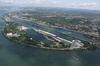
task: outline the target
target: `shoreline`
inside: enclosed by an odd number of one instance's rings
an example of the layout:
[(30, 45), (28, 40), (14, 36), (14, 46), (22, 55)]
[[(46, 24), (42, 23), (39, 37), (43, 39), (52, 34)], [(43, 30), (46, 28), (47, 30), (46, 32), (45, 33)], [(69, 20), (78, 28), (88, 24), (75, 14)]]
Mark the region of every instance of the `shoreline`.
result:
[[(5, 25), (6, 26), (2, 28), (2, 32), (5, 37), (11, 41), (25, 46), (29, 46), (30, 47), (43, 49), (52, 50), (65, 51), (80, 50), (87, 50), (88, 48), (89, 47), (76, 48), (66, 48), (58, 47), (60, 48), (51, 47), (47, 47), (45, 46), (41, 47), (33, 45), (29, 45), (26, 43), (24, 43), (16, 41), (11, 40), (9, 37), (8, 38), (4, 32), (4, 28), (7, 26)], [(7, 22), (6, 19), (5, 22)]]
[[(64, 29), (60, 27), (56, 27), (47, 25), (42, 25), (43, 26), (49, 27), (48, 26), (53, 28), (65, 30), (76, 33), (80, 34), (85, 35), (85, 34), (79, 33), (76, 31), (71, 30), (67, 29)], [(35, 22), (29, 21), (31, 20), (24, 19), (17, 17), (13, 16), (9, 16), (15, 18), (22, 20), (31, 22), (36, 24), (40, 25), (42, 24), (39, 24)], [(76, 38), (76, 37), (71, 36), (67, 35), (65, 35), (71, 38)], [(84, 39), (79, 39), (81, 40), (82, 40)], [(89, 36), (91, 36), (90, 34)], [(86, 41), (85, 39), (84, 41)], [(63, 35), (64, 35), (64, 34), (63, 33)], [(87, 35), (88, 34), (86, 34), (86, 35)], [(80, 38), (77, 38), (78, 39)], [(90, 40), (91, 42), (91, 39)], [(88, 42), (89, 42), (89, 41), (88, 40)]]
[(14, 41), (10, 39), (5, 35), (4, 30), (5, 26), (4, 28), (3, 26), (2, 31), (3, 36), (4, 36), (9, 40), (18, 44), (23, 45), (29, 47), (42, 49), (49, 50), (50, 50), (63, 51), (75, 51), (76, 49), (76, 51), (80, 50), (78, 51), (83, 50), (87, 50), (87, 48), (79, 48), (75, 49), (67, 48), (56, 48), (44, 47), (38, 47), (33, 45), (29, 45), (21, 42)]
[[(52, 26), (48, 25), (42, 25), (43, 26), (49, 27), (47, 26), (54, 28), (65, 30), (72, 32), (73, 32), (84, 35), (88, 35), (89, 34), (85, 34), (81, 32), (73, 31), (75, 30), (66, 29), (62, 27), (59, 27), (51, 25)], [(31, 20), (20, 18), (15, 16), (11, 16), (11, 17), (16, 18), (18, 19), (27, 21), (40, 25), (39, 23), (33, 22)], [(92, 36), (94, 35), (90, 35), (88, 36)], [(95, 36), (98, 37), (100, 36)]]

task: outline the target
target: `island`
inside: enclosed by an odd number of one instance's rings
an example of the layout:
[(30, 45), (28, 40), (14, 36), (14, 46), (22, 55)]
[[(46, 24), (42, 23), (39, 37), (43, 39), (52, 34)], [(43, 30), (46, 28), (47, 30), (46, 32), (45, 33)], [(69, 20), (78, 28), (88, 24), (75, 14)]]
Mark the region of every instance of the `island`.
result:
[[(27, 21), (31, 21), (30, 22), (45, 26), (49, 27), (58, 28), (56, 29), (61, 29), (77, 33), (81, 34), (85, 37), (89, 38), (93, 44), (100, 48), (100, 13), (96, 11), (90, 12), (92, 11), (78, 10), (68, 9), (64, 9), (54, 8), (56, 9), (51, 8), (47, 9), (49, 8), (35, 8), (33, 9), (27, 9), (23, 11), (20, 11), (8, 13), (9, 16), (15, 18)], [(63, 34), (64, 35), (67, 37), (75, 38), (76, 40), (76, 37), (73, 37)]]
[[(6, 16), (1, 17), (6, 21), (6, 24), (4, 28), (2, 28), (2, 32), (4, 36), (10, 40), (19, 44), (35, 48), (38, 48), (52, 50), (82, 50), (91, 49), (95, 49), (96, 48), (95, 45), (94, 45), (89, 42), (83, 40), (77, 39), (76, 39), (72, 41), (67, 40), (58, 36), (47, 31), (41, 30), (42, 29), (37, 29), (26, 26), (23, 25), (13, 21), (13, 20), (10, 19), (10, 17)], [(31, 29), (37, 32), (38, 33), (39, 33), (49, 40), (54, 42), (55, 44), (56, 45), (49, 44), (42, 41), (36, 40), (32, 37), (28, 35), (26, 31), (27, 29)]]

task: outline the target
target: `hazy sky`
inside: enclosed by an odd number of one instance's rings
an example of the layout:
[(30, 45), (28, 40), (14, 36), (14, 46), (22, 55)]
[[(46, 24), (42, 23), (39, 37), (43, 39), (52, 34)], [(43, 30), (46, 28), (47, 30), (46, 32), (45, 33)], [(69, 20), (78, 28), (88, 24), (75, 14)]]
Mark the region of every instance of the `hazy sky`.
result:
[(78, 8), (87, 9), (91, 9), (95, 10), (93, 9), (100, 10), (100, 0), (0, 0), (0, 6), (34, 6), (32, 7), (36, 6), (40, 7), (38, 6), (45, 7), (58, 7), (71, 8)]

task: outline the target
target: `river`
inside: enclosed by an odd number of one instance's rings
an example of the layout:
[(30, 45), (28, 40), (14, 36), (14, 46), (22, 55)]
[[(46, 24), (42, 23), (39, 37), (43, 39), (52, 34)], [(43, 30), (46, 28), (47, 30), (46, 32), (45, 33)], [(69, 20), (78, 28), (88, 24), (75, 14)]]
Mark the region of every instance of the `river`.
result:
[[(24, 46), (10, 41), (3, 36), (2, 31), (0, 28), (0, 66), (100, 66), (100, 49), (97, 49), (93, 51), (86, 50), (82, 51), (56, 51), (46, 50), (33, 48)], [(77, 34), (77, 37), (85, 40), (89, 40), (89, 39), (80, 34), (71, 32), (72, 33), (68, 35), (75, 36), (75, 38)], [(0, 16), (4, 14), (2, 13), (7, 13), (15, 11), (18, 11), (22, 9), (20, 9), (15, 7), (14, 9), (8, 11), (4, 11), (0, 12)], [(5, 24), (6, 24), (4, 20), (0, 18), (0, 26), (5, 26)], [(59, 29), (51, 28), (48, 27), (48, 29), (51, 29), (56, 31)], [(72, 39), (69, 38), (65, 38), (70, 40)], [(65, 32), (65, 31), (60, 29), (60, 30)], [(60, 36), (59, 34), (58, 36)], [(39, 39), (41, 39), (40, 37)]]

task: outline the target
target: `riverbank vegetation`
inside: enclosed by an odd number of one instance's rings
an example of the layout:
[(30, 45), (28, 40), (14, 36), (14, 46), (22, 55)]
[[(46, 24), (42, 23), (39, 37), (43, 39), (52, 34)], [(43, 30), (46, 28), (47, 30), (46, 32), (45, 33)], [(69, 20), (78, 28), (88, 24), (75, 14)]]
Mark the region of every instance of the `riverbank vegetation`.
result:
[[(61, 49), (66, 50), (70, 50), (70, 48), (71, 44), (64, 42), (58, 42), (56, 41), (52, 38), (47, 36), (50, 40), (54, 40), (52, 41), (56, 43), (56, 45), (52, 45), (48, 43), (46, 43), (36, 40), (33, 38), (27, 35), (26, 31), (25, 30), (23, 31), (24, 30), (19, 30), (19, 28), (17, 27), (22, 26), (21, 24), (14, 22), (7, 22), (7, 23), (3, 31), (4, 31), (4, 35), (9, 39), (12, 41), (22, 44), (27, 45), (34, 47), (36, 47), (48, 49), (56, 49), (57, 48), (59, 50), (63, 50)], [(94, 48), (90, 43), (90, 42), (85, 43), (87, 42), (83, 40), (82, 39), (82, 43), (87, 44), (83, 46), (90, 49), (94, 49)], [(69, 36), (66, 35), (58, 32), (43, 28), (43, 26), (42, 29), (45, 29), (45, 30), (60, 34), (61, 35), (75, 39), (77, 39), (77, 38)], [(21, 36), (7, 36), (7, 33), (18, 34)], [(37, 26), (35, 27), (41, 28), (41, 27)]]
[[(86, 34), (84, 35), (85, 37), (92, 36), (94, 37), (90, 38), (93, 44), (95, 44), (100, 45), (100, 39), (99, 41), (100, 33), (100, 22), (99, 24), (100, 13), (98, 11), (94, 11), (86, 10), (88, 11), (84, 10), (79, 10), (75, 9), (77, 10), (69, 9), (63, 9), (55, 8), (57, 9), (49, 8), (50, 9), (46, 8), (34, 8), (34, 10), (29, 10), (16, 12), (10, 13), (8, 15), (13, 17), (29, 21), (42, 25), (52, 27), (59, 28), (75, 32), (83, 34)], [(85, 36), (86, 35), (88, 36)]]
[[(2, 29), (3, 33), (4, 37), (5, 36), (10, 40), (17, 43), (27, 46), (38, 48), (48, 49), (53, 50), (71, 50), (69, 49), (64, 48), (60, 49), (60, 47), (55, 47), (54, 49), (54, 46), (50, 44), (41, 42), (41, 41), (36, 40), (30, 36), (28, 36), (25, 30), (19, 30), (19, 28), (17, 27), (22, 26), (21, 24), (14, 22), (9, 22), (5, 21), (7, 22), (5, 27)], [(20, 36), (7, 35), (8, 33), (13, 34), (17, 34)]]
[[(26, 31), (24, 30), (19, 30), (18, 27), (23, 25), (13, 22), (7, 22), (5, 27), (3, 29), (3, 34), (10, 40), (14, 42), (20, 43), (23, 44), (27, 45), (25, 44), (30, 45), (35, 45), (33, 46), (38, 47), (38, 45), (36, 45), (40, 43), (40, 41), (37, 41), (33, 38), (27, 35)], [(16, 34), (20, 35), (18, 36), (6, 35), (9, 33)]]
[[(58, 34), (63, 36), (68, 37), (74, 40), (80, 40), (84, 45), (84, 47), (88, 47), (87, 48), (92, 50), (96, 48), (96, 46), (95, 46), (89, 41), (84, 40), (74, 37), (64, 34), (63, 34), (59, 32), (54, 31), (49, 29), (44, 28), (40, 26), (36, 26), (37, 27), (47, 31), (51, 31), (50, 32)], [(64, 44), (66, 44), (66, 43), (61, 42), (63, 43), (61, 43), (65, 48)], [(68, 45), (65, 46), (68, 47), (71, 45), (66, 46)], [(53, 38), (48, 37), (51, 39)], [(36, 25), (32, 25), (34, 26)], [(91, 39), (91, 38), (90, 37), (90, 39)], [(56, 45), (56, 47), (57, 47), (57, 46)]]

